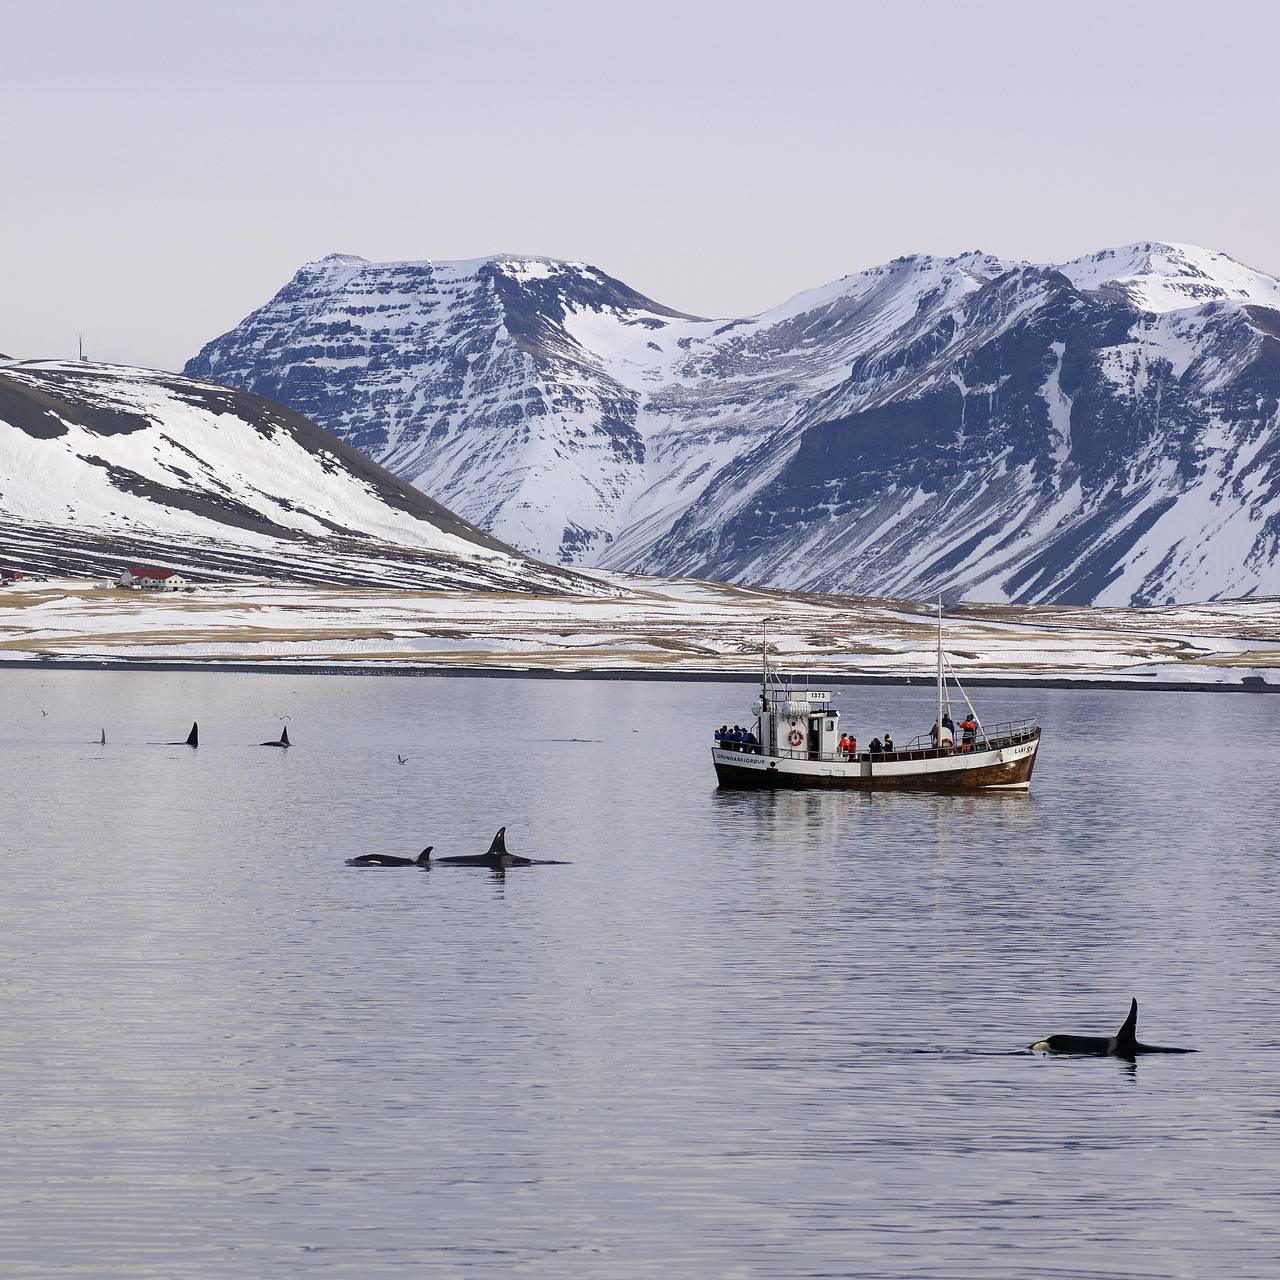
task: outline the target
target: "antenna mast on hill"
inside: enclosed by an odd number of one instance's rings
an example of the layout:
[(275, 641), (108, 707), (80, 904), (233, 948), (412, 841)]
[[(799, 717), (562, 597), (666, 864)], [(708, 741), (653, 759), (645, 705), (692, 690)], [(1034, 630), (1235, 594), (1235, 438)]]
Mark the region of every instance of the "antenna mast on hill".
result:
[(78, 357), (80, 362), (85, 362), (86, 358), (84, 353), (83, 338), (83, 332), (81, 331), (78, 335)]

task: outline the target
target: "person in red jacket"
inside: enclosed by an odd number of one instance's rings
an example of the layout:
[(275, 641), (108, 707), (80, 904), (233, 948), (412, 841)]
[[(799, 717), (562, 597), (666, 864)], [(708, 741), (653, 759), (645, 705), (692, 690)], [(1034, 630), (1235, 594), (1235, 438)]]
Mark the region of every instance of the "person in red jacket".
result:
[(977, 724), (972, 712), (965, 717), (960, 726), (962, 735), (962, 752), (968, 752), (972, 750), (977, 730)]

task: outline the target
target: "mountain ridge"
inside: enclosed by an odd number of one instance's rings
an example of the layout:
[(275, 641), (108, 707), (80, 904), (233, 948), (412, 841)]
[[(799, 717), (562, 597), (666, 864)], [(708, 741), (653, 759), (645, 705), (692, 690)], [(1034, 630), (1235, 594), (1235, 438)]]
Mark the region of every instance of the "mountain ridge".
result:
[[(848, 591), (951, 592), (997, 599), (1101, 598), (1128, 588), (1132, 601), (1263, 588), (1270, 575), (1272, 481), (1233, 534), (1253, 529), (1248, 573), (1211, 571), (1177, 554), (1162, 571), (1147, 533), (1176, 531), (1148, 510), (1171, 503), (1200, 525), (1175, 532), (1193, 541), (1212, 526), (1204, 476), (1166, 466), (1167, 455), (1213, 429), (1215, 405), (1236, 376), (1248, 381), (1267, 360), (1280, 298), (1276, 280), (1213, 250), (1149, 240), (1056, 264), (1024, 264), (975, 250), (949, 258), (912, 254), (803, 292), (754, 317), (700, 319), (661, 305), (584, 262), (501, 254), (459, 263), (369, 263), (348, 258), (308, 264), (273, 298), (191, 360), (188, 372), (260, 390), (299, 407), (478, 525), (547, 559), (642, 572), (689, 573), (780, 587)], [(958, 555), (928, 530), (876, 532), (888, 519), (928, 508), (937, 529), (953, 505), (987, 531), (983, 556)], [(1104, 473), (1145, 460), (1127, 499), (1107, 494)], [(929, 467), (981, 501), (936, 505)], [(1217, 499), (1230, 501), (1240, 479), (1228, 466)], [(1100, 426), (1125, 448), (1095, 448)], [(1015, 514), (1038, 511), (1037, 532)], [(1078, 512), (1062, 505), (1078, 486)], [(1263, 400), (1280, 389), (1263, 377)]]

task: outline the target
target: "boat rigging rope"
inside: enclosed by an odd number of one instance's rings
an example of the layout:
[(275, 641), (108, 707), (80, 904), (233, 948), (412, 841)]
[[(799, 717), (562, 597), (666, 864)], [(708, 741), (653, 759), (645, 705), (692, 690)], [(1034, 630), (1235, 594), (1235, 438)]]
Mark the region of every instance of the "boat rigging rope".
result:
[(943, 654), (945, 665), (962, 697), (977, 727), (979, 735), (986, 736), (978, 714), (959, 679), (948, 655)]

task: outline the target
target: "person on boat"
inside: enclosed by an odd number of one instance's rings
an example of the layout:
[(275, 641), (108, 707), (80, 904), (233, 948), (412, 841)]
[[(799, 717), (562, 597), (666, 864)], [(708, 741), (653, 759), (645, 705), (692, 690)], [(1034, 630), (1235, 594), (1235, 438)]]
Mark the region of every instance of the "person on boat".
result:
[(879, 738), (873, 738), (869, 745), (869, 752), (874, 755), (882, 753), (884, 747)]
[(894, 745), (893, 738), (891, 733), (886, 732), (884, 736), (883, 750), (887, 753), (894, 752), (896, 749)]
[(847, 734), (842, 734), (837, 747), (838, 753), (845, 756), (849, 755), (850, 744), (849, 739)]
[(972, 713), (968, 713), (961, 723), (962, 743), (962, 752), (971, 752), (976, 737), (977, 725)]
[(735, 747), (741, 748), (744, 741), (744, 731), (739, 725), (735, 724), (732, 731), (731, 737), (731, 741)]
[(935, 748), (939, 745), (940, 737), (940, 731), (938, 722), (936, 720), (929, 731), (932, 744)]
[(744, 742), (748, 750), (753, 753), (757, 753), (759, 746), (759, 741), (751, 728), (747, 728), (744, 732)]
[(714, 738), (717, 745), (722, 745), (727, 741), (729, 733), (727, 725), (722, 725), (719, 729), (715, 731)]
[(948, 733), (954, 742), (955, 725), (948, 709), (942, 714), (942, 729), (947, 732), (944, 735), (944, 742)]

